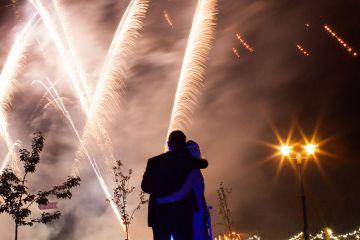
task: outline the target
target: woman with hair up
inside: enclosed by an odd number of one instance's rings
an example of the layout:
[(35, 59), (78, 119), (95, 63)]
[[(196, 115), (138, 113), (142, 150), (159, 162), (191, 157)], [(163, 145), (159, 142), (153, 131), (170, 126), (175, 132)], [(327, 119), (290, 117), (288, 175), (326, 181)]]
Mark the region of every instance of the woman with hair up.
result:
[[(204, 179), (200, 169), (194, 169), (189, 175), (180, 190), (170, 195), (163, 197), (157, 198), (157, 204), (163, 204), (175, 202), (182, 200), (190, 191), (193, 191), (195, 195), (198, 209), (198, 211), (194, 213), (193, 218), (193, 240), (210, 240), (208, 229), (208, 222), (209, 214), (207, 205), (205, 199), (204, 194), (205, 188)], [(200, 160), (201, 158), (201, 153), (199, 145), (195, 142), (190, 140), (186, 144), (187, 149), (192, 156)]]

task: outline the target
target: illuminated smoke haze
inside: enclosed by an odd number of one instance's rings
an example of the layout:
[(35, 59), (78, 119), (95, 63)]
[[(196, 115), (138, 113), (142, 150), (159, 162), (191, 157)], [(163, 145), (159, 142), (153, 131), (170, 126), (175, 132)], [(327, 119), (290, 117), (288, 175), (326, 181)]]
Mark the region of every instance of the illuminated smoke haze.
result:
[[(216, 206), (216, 189), (220, 181), (233, 188), (231, 204), (236, 228), (239, 232), (257, 233), (269, 239), (283, 239), (300, 231), (301, 221), (295, 175), (290, 167), (284, 167), (284, 171), (276, 178), (277, 163), (261, 161), (271, 153), (260, 141), (276, 141), (268, 122), (273, 122), (284, 135), (295, 117), (309, 135), (318, 119), (322, 119), (323, 137), (338, 136), (329, 147), (340, 159), (323, 159), (326, 176), (322, 176), (315, 166), (308, 166), (308, 185), (311, 226), (313, 233), (326, 224), (345, 232), (356, 228), (359, 216), (353, 205), (359, 201), (359, 194), (349, 194), (360, 187), (358, 179), (346, 180), (342, 176), (356, 176), (351, 170), (360, 165), (354, 162), (357, 151), (348, 149), (359, 149), (352, 139), (360, 131), (354, 126), (359, 112), (347, 103), (347, 98), (356, 100), (347, 89), (360, 89), (351, 82), (358, 74), (355, 67), (358, 60), (351, 59), (322, 29), (322, 24), (327, 23), (343, 33), (344, 38), (359, 48), (359, 41), (352, 34), (360, 29), (350, 24), (359, 21), (355, 14), (349, 14), (359, 3), (335, 1), (331, 4), (326, 1), (295, 3), (287, 1), (230, 1), (219, 1), (218, 25), (214, 45), (207, 63), (203, 89), (188, 132), (189, 137), (199, 142), (205, 157), (210, 160), (210, 168), (204, 172), (207, 183), (207, 199), (210, 204)], [(121, 110), (113, 121), (106, 126), (113, 142), (115, 158), (122, 160), (126, 167), (134, 169), (134, 184), (138, 186), (148, 158), (163, 151), (164, 144), (193, 15), (196, 7), (196, 1), (152, 1), (133, 54), (126, 61), (126, 86), (121, 103)], [(77, 128), (82, 129), (86, 122), (86, 118), (74, 93), (64, 69), (64, 65), (43, 25), (40, 24), (26, 53), (25, 65), (19, 71), (8, 119), (10, 134), (13, 139), (19, 139), (28, 147), (33, 132), (41, 130), (47, 140), (37, 176), (30, 179), (34, 188), (58, 183), (71, 173), (79, 144), (69, 124), (56, 107), (50, 106), (43, 110), (47, 100), (40, 101), (45, 91), (39, 84), (32, 84), (33, 80), (53, 81)], [(83, 160), (80, 164), (82, 185), (74, 191), (73, 199), (59, 204), (63, 214), (60, 220), (48, 226), (21, 229), (20, 237), (24, 239), (120, 239), (123, 232), (114, 215), (88, 162)], [(114, 33), (129, 1), (62, 0), (70, 36), (85, 77), (89, 82), (89, 89), (94, 89)], [(22, 22), (16, 21), (11, 8), (1, 6), (0, 24), (0, 61), (2, 66)], [(132, 239), (151, 239), (151, 232), (146, 223), (146, 207), (136, 217), (132, 227)], [(0, 215), (1, 240), (13, 239), (13, 225), (6, 215)], [(24, 1), (18, 1), (21, 20), (29, 19), (35, 11)], [(109, 165), (97, 158), (102, 172), (111, 188), (111, 176)], [(304, 44), (311, 52), (311, 58), (303, 58), (296, 49), (296, 42)], [(253, 54), (243, 48), (236, 36), (237, 32), (256, 50)], [(0, 159), (5, 159), (6, 145), (1, 141)], [(164, 10), (170, 15), (173, 28), (164, 19)], [(238, 48), (240, 59), (233, 55), (232, 47)], [(214, 209), (214, 222), (221, 221)], [(303, 25), (308, 22), (312, 23), (309, 30)], [(222, 228), (217, 224), (214, 229), (220, 232)], [(342, 15), (351, 16), (343, 20)]]

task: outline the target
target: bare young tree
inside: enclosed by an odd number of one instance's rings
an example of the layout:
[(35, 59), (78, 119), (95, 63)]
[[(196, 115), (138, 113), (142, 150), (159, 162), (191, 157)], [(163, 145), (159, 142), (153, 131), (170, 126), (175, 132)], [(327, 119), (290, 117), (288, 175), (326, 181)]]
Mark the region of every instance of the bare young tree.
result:
[(232, 189), (224, 187), (223, 184), (221, 181), (220, 186), (217, 191), (218, 196), (219, 208), (219, 214), (223, 217), (224, 223), (227, 229), (227, 231), (231, 233), (232, 232), (231, 230), (233, 222), (232, 220), (231, 213), (228, 203), (228, 198), (231, 193), (232, 193)]
[(130, 186), (130, 181), (133, 171), (129, 169), (127, 174), (122, 173), (122, 164), (120, 160), (118, 160), (113, 168), (114, 178), (116, 186), (114, 189), (113, 200), (119, 209), (122, 220), (125, 227), (126, 236), (125, 240), (129, 240), (129, 228), (132, 221), (136, 212), (142, 208), (140, 207), (149, 201), (145, 197), (145, 193), (140, 190), (139, 197), (139, 202), (135, 208), (131, 211), (128, 210), (128, 197), (134, 192), (135, 188), (134, 186)]
[(55, 197), (58, 199), (70, 199), (72, 196), (71, 190), (77, 186), (79, 186), (81, 181), (79, 177), (70, 177), (61, 185), (52, 187), (50, 190), (44, 191), (39, 191), (36, 193), (29, 193), (27, 175), (35, 173), (36, 167), (40, 160), (40, 154), (44, 145), (44, 139), (41, 133), (36, 133), (33, 139), (31, 152), (25, 149), (20, 149), (20, 160), (23, 164), (24, 170), (22, 176), (19, 176), (10, 169), (5, 169), (0, 176), (0, 214), (5, 213), (9, 214), (13, 218), (15, 225), (15, 240), (18, 240), (18, 231), (20, 226), (33, 226), (34, 223), (39, 223), (46, 224), (60, 218), (60, 211), (56, 211), (51, 213), (47, 212), (43, 212), (41, 216), (33, 217), (30, 207), (35, 203), (42, 205), (47, 205), (49, 202), (49, 197)]

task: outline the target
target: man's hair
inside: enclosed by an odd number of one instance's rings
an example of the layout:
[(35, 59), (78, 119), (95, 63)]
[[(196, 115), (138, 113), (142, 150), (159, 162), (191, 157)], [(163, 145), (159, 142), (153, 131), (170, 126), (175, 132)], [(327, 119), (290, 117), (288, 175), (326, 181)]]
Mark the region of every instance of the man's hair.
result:
[(175, 150), (185, 148), (186, 144), (186, 138), (185, 134), (181, 131), (180, 130), (176, 130), (172, 132), (171, 132), (168, 139), (168, 143), (169, 147), (174, 149)]

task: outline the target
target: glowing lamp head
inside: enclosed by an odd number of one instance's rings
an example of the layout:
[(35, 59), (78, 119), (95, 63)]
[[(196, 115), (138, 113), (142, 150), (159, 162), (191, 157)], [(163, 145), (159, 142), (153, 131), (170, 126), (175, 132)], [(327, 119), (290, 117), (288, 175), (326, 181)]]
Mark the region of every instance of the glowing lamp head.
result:
[(316, 150), (317, 146), (313, 144), (307, 144), (309, 145), (305, 145), (304, 148), (307, 154), (310, 155), (314, 154)]
[(280, 153), (284, 156), (289, 156), (291, 152), (292, 148), (292, 147), (288, 145), (284, 145), (279, 147)]

